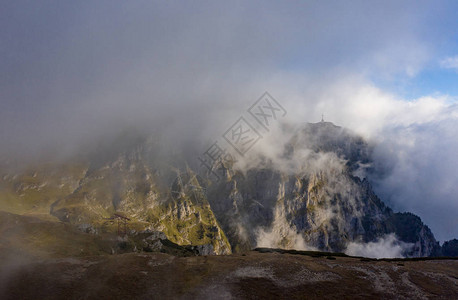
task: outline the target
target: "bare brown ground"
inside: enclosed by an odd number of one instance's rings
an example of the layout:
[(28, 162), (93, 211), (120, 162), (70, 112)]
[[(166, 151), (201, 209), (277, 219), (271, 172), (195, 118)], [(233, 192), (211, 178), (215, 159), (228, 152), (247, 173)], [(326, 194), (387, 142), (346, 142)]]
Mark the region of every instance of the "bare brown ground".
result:
[(359, 258), (343, 257), (328, 258), (276, 253), (261, 253), (253, 251), (242, 255), (195, 257), (176, 257), (161, 253), (109, 255), (94, 257), (52, 259), (25, 261), (14, 255), (0, 258), (0, 299), (324, 299), (430, 299), (458, 299), (458, 260), (402, 261), (363, 261)]

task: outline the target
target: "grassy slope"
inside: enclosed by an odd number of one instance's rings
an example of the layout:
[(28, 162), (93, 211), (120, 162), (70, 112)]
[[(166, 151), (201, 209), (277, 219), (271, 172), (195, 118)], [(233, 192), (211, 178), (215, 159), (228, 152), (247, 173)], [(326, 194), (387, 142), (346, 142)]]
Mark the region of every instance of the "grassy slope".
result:
[(98, 255), (110, 253), (112, 243), (103, 240), (101, 236), (87, 234), (77, 230), (71, 225), (60, 222), (43, 220), (39, 218), (35, 217), (17, 215), (5, 212), (0, 212), (0, 251), (13, 251), (29, 257), (74, 257), (92, 255)]
[[(112, 216), (114, 212), (121, 212), (131, 218), (128, 229), (142, 230), (149, 227), (158, 230), (163, 230), (172, 242), (182, 244), (200, 245), (207, 244), (213, 244), (216, 251), (221, 248), (221, 242), (224, 248), (230, 249), (227, 239), (220, 227), (206, 199), (196, 199), (192, 196), (185, 195), (183, 199), (164, 201), (171, 196), (160, 192), (155, 185), (154, 178), (144, 166), (138, 164), (134, 171), (123, 169), (102, 168), (93, 170), (87, 175), (87, 164), (69, 164), (67, 165), (46, 165), (36, 166), (16, 175), (4, 174), (0, 177), (0, 210), (20, 215), (25, 215), (38, 217), (43, 220), (54, 221), (59, 220), (73, 224), (90, 223), (101, 232), (116, 232), (116, 226), (106, 222), (105, 218)], [(178, 218), (176, 213), (177, 205), (188, 205), (193, 213)]]
[(32, 167), (18, 174), (1, 174), (0, 179), (0, 210), (23, 215), (34, 215), (50, 219), (55, 219), (50, 216), (50, 207), (52, 203), (71, 194), (83, 177), (87, 169), (86, 165), (82, 164), (72, 164), (58, 165), (45, 164)]

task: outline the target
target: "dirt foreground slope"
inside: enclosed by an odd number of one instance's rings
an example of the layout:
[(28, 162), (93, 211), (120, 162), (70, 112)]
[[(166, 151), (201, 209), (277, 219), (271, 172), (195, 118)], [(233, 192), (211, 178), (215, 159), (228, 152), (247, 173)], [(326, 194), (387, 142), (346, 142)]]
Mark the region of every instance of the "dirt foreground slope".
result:
[(178, 257), (160, 253), (133, 253), (116, 255), (24, 261), (11, 255), (0, 259), (0, 299), (171, 299), (310, 299), (335, 298), (360, 299), (364, 298), (423, 299), (433, 298), (458, 299), (458, 260), (390, 261), (368, 261), (364, 259), (350, 257), (297, 255), (277, 252), (263, 253), (252, 251), (242, 255)]

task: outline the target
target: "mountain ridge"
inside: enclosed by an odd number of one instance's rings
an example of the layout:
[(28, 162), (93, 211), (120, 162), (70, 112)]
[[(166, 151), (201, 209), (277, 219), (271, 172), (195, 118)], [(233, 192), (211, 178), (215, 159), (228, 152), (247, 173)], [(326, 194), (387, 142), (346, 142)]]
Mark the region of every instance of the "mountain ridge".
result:
[[(270, 157), (263, 166), (251, 167), (243, 172), (225, 167), (224, 179), (218, 182), (213, 181), (207, 177), (200, 177), (190, 168), (182, 171), (163, 161), (161, 167), (150, 155), (156, 150), (148, 140), (134, 139), (134, 144), (128, 142), (119, 153), (114, 147), (110, 152), (118, 154), (102, 159), (73, 165), (67, 164), (25, 172), (19, 175), (3, 174), (0, 184), (2, 191), (0, 206), (2, 210), (18, 213), (47, 215), (57, 218), (61, 221), (79, 226), (99, 228), (103, 227), (103, 220), (116, 212), (123, 212), (133, 219), (132, 230), (152, 229), (163, 231), (171, 241), (180, 244), (200, 245), (211, 244), (216, 254), (225, 254), (252, 249), (264, 242), (287, 248), (311, 248), (335, 252), (344, 251), (349, 243), (370, 243), (394, 233), (399, 240), (394, 244), (405, 243), (411, 245), (398, 254), (405, 256), (432, 256), (440, 254), (441, 248), (431, 231), (413, 214), (395, 213), (376, 196), (367, 180), (355, 176), (361, 166), (369, 164), (372, 148), (362, 138), (330, 122), (307, 123), (299, 127), (285, 146), (282, 159), (293, 163), (297, 167), (293, 172), (278, 170)], [(182, 181), (177, 187), (176, 178)], [(172, 184), (166, 182), (175, 177)]]

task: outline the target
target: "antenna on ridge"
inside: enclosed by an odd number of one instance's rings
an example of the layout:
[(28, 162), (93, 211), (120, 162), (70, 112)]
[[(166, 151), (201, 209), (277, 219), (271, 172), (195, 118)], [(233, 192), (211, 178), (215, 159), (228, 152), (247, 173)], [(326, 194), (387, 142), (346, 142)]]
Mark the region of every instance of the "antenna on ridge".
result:
[(322, 117), (321, 122), (324, 122), (324, 114), (322, 114)]

